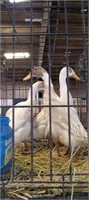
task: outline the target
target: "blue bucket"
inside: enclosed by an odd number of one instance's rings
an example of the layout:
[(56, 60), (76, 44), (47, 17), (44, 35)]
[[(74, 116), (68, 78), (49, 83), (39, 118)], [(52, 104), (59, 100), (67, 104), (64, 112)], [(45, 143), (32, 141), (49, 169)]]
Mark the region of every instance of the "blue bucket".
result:
[(12, 130), (10, 126), (9, 125), (9, 118), (4, 116), (0, 116), (0, 176), (6, 173), (10, 168), (12, 164)]

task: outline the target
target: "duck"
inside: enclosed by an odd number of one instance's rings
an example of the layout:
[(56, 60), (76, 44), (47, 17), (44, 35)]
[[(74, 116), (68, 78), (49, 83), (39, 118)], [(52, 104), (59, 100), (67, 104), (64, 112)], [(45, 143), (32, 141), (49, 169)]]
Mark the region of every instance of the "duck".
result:
[(59, 86), (60, 90), (59, 88), (60, 92), (60, 98), (63, 104), (66, 105), (68, 104), (68, 92), (69, 94), (69, 105), (71, 105), (71, 108), (72, 110), (75, 114), (76, 115), (78, 116), (77, 110), (74, 108), (73, 102), (73, 98), (70, 91), (69, 90), (67, 86), (67, 82), (68, 78), (71, 79), (70, 78), (74, 79), (78, 81), (81, 81), (80, 77), (77, 75), (71, 67), (68, 67), (68, 77), (67, 79), (67, 67), (63, 67), (60, 72), (59, 75), (59, 84), (60, 88)]
[[(42, 108), (42, 109), (37, 115), (34, 119), (33, 124), (33, 131), (34, 139), (38, 140), (41, 139), (48, 139), (48, 148), (50, 148), (50, 134), (46, 136), (45, 137), (45, 132), (47, 125), (47, 120), (45, 114), (45, 108)], [(25, 81), (29, 80), (29, 76), (29, 75), (25, 77), (27, 78), (23, 78), (23, 81)], [(50, 78), (50, 83), (53, 90), (54, 90), (54, 87)], [(45, 82), (47, 78), (48, 77), (45, 77), (44, 75), (44, 84)], [(45, 74), (45, 71), (42, 67), (42, 71), (43, 69)], [(53, 139), (52, 142), (54, 145)], [(43, 98), (44, 100), (44, 96), (43, 94)], [(47, 74), (45, 75), (47, 76)], [(38, 77), (39, 79), (39, 76)]]
[[(67, 67), (63, 67), (60, 72), (59, 75), (59, 84), (60, 88), (59, 86), (60, 94), (60, 96), (61, 100), (65, 103), (63, 104), (67, 104), (68, 102), (68, 93), (69, 91), (69, 104), (72, 105), (73, 105), (73, 99), (71, 93), (68, 88), (67, 85)], [(81, 80), (79, 76), (77, 75), (71, 67), (68, 67), (68, 78), (72, 78), (78, 81), (80, 81)]]
[[(42, 78), (45, 84), (44, 95), (44, 105), (47, 106), (45, 105), (49, 106), (49, 92), (51, 93), (50, 106), (51, 104), (51, 114), (49, 117), (49, 108), (47, 107), (44, 108), (44, 112), (46, 120), (47, 125), (45, 131), (45, 137), (50, 137), (50, 117), (51, 119), (51, 126), (52, 130), (51, 134), (56, 147), (57, 154), (62, 155), (60, 151), (59, 145), (60, 143), (66, 146), (67, 147), (69, 147), (69, 127), (68, 122), (69, 124), (68, 113), (68, 109), (65, 105), (64, 107), (64, 102), (61, 96), (61, 99), (56, 93), (53, 86), (51, 78), (49, 81), (49, 76), (49, 75), (45, 69), (41, 67), (34, 67), (32, 71), (32, 74), (30, 73), (23, 79), (24, 81), (30, 79), (31, 77), (35, 77)], [(81, 146), (87, 145), (88, 139), (88, 135), (81, 122), (76, 112), (74, 107), (70, 108), (70, 131), (71, 143), (72, 153), (74, 150), (74, 148)], [(49, 83), (50, 81), (50, 86), (51, 86), (49, 91)], [(73, 73), (71, 73), (71, 77), (73, 77)], [(70, 69), (69, 67), (69, 71), (70, 73)], [(67, 71), (67, 68), (66, 69)]]
[(37, 115), (34, 119), (33, 124), (33, 139), (37, 140), (44, 139), (45, 139), (45, 131), (47, 124), (46, 117), (45, 119), (44, 109), (42, 109)]
[[(30, 87), (29, 92), (28, 99), (25, 101), (24, 101), (17, 103), (14, 107), (14, 113), (13, 113), (13, 109), (12, 107), (6, 112), (6, 116), (10, 119), (9, 125), (13, 130), (13, 122), (14, 124), (14, 143), (15, 145), (18, 144), (23, 141), (25, 146), (25, 150), (28, 150), (28, 146), (26, 141), (30, 139), (31, 137), (31, 123), (34, 118), (35, 108), (33, 107), (33, 113), (32, 117), (31, 115), (31, 89)], [(36, 100), (35, 96), (38, 91), (43, 89), (44, 87), (43, 88), (44, 84), (43, 81), (38, 81), (32, 85), (32, 95), (33, 93), (32, 98), (33, 106), (34, 106), (35, 104), (36, 106)], [(14, 114), (14, 123), (13, 120), (13, 115)]]

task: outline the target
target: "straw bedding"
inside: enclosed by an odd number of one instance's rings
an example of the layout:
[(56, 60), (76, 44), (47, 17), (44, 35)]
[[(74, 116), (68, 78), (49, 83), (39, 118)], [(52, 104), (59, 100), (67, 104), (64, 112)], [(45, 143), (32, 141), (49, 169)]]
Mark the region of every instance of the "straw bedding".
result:
[[(54, 148), (52, 151), (52, 158), (51, 162), (52, 166), (52, 172), (53, 176), (52, 177), (52, 181), (57, 183), (50, 183), (50, 150), (47, 146), (47, 142), (41, 141), (34, 141), (33, 144), (33, 155), (31, 158), (31, 144), (29, 144), (29, 152), (26, 156), (24, 153), (24, 148), (23, 144), (17, 145), (15, 148), (15, 160), (14, 173), (15, 179), (13, 180), (19, 181), (17, 182), (22, 181), (22, 183), (10, 183), (10, 179), (7, 183), (6, 186), (6, 197), (16, 198), (27, 199), (31, 198), (35, 196), (46, 195), (54, 195), (54, 196), (62, 193), (62, 190), (63, 184), (59, 182), (63, 181), (62, 179), (62, 175), (61, 177), (60, 174), (64, 174), (65, 175), (65, 181), (68, 181), (68, 183), (65, 183), (65, 191), (67, 192), (71, 192), (71, 188), (72, 186), (70, 182), (70, 178), (71, 177), (66, 175), (65, 174), (69, 173), (70, 164), (71, 162), (72, 169), (72, 173), (74, 173), (73, 179), (72, 180), (81, 182), (88, 181), (89, 176), (81, 174), (88, 173), (89, 172), (88, 157), (88, 152), (87, 148), (76, 149), (71, 160), (69, 159), (69, 155), (66, 155), (62, 157), (56, 157), (55, 150)], [(30, 183), (32, 177), (28, 175), (31, 174), (32, 171), (34, 175), (33, 177), (33, 181), (39, 182), (41, 183)], [(82, 191), (87, 192), (87, 191), (86, 187), (85, 190), (83, 187)], [(80, 189), (78, 188), (79, 189), (75, 189), (75, 191), (81, 191), (81, 187)], [(74, 186), (80, 186), (76, 182)], [(60, 149), (64, 151), (65, 146)], [(71, 186), (68, 190), (67, 186)], [(79, 173), (80, 173), (81, 175), (75, 175)], [(33, 160), (33, 166), (32, 165), (32, 158)], [(83, 182), (83, 186), (87, 184), (86, 183), (84, 184)], [(47, 183), (42, 183), (43, 181)], [(10, 188), (12, 187), (13, 189)]]

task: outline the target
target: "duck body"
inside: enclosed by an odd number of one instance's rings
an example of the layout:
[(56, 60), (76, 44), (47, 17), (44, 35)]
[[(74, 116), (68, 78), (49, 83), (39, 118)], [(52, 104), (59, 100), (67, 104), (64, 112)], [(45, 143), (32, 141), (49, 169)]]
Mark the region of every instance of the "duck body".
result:
[(76, 109), (74, 108), (72, 95), (71, 94), (67, 86), (67, 82), (68, 78), (69, 78), (73, 76), (73, 77), (79, 81), (80, 81), (80, 78), (74, 73), (73, 69), (69, 67), (70, 73), (68, 73), (68, 76), (70, 77), (67, 77), (67, 68), (65, 67), (60, 71), (59, 78), (60, 92), (60, 101), (62, 104), (63, 106), (63, 104), (67, 106), (68, 106), (68, 102), (69, 102), (69, 106), (71, 106), (71, 109), (72, 111), (75, 115), (76, 116), (78, 117), (78, 114)]
[[(12, 129), (13, 127), (13, 119), (14, 121), (14, 144), (18, 144), (20, 142), (24, 140), (29, 140), (29, 139), (31, 136), (31, 122), (33, 121), (35, 110), (35, 108), (33, 108), (33, 114), (31, 117), (31, 88), (29, 91), (29, 96), (27, 100), (19, 103), (15, 105), (14, 110), (14, 114), (13, 112), (13, 108), (11, 108), (7, 111), (6, 116), (8, 116), (10, 118), (10, 122), (9, 124)], [(41, 82), (39, 81), (32, 85), (33, 89), (33, 105), (37, 105), (36, 104), (35, 96), (38, 91), (39, 88), (38, 87)], [(13, 113), (14, 115), (14, 120), (13, 117)], [(42, 85), (41, 86), (42, 88)]]
[[(71, 108), (70, 109), (70, 132), (71, 142), (71, 146), (74, 148), (79, 146), (83, 146), (87, 144), (88, 139), (86, 130), (84, 128), (79, 119), (75, 113), (74, 114)], [(55, 125), (56, 123), (59, 124), (59, 120), (60, 120), (60, 124), (59, 129), (60, 129), (59, 134), (60, 132), (59, 137), (59, 139), (61, 143), (68, 147), (69, 147), (69, 127), (68, 123), (69, 125), (68, 118), (68, 110), (67, 108), (63, 109), (58, 108), (58, 112), (60, 113), (59, 118), (57, 114), (56, 118), (57, 116), (57, 120), (55, 124), (55, 120), (54, 123)], [(56, 110), (55, 108), (55, 113), (57, 113)]]
[[(52, 134), (53, 138), (55, 141), (56, 144), (56, 141), (61, 141), (59, 142), (65, 145), (65, 146), (69, 147), (69, 134), (68, 117), (68, 108), (63, 106), (61, 99), (56, 98), (56, 95), (54, 95), (52, 96), (53, 93), (51, 91), (51, 118)], [(71, 146), (74, 148), (80, 146), (86, 145), (88, 140), (87, 132), (86, 131), (81, 123), (79, 118), (78, 117), (77, 112), (74, 107), (70, 107), (70, 128), (71, 142)], [(49, 110), (49, 108), (45, 108), (45, 112), (46, 118), (48, 123), (47, 124), (46, 132), (45, 133), (47, 138), (47, 134), (50, 132), (48, 130), (50, 129)], [(45, 92), (47, 97), (48, 87), (45, 87)], [(44, 104), (49, 105), (49, 103), (46, 98), (46, 101), (44, 103)], [(55, 106), (55, 105), (58, 107), (52, 107), (52, 105)], [(57, 106), (60, 105), (60, 107)], [(45, 97), (43, 98), (45, 99)]]
[(62, 68), (62, 69), (59, 75), (59, 79), (60, 91), (60, 96), (61, 100), (65, 105), (68, 104), (68, 92), (69, 94), (69, 104), (72, 105), (73, 105), (73, 99), (71, 94), (68, 88), (67, 87), (67, 78), (68, 80), (67, 75), (67, 68), (66, 67)]
[[(30, 109), (31, 109), (30, 105), (31, 107), (30, 100), (26, 100), (26, 101), (21, 102), (15, 105), (14, 110), (13, 112), (13, 108), (10, 108), (6, 113), (6, 117), (7, 115), (10, 119), (10, 120), (9, 124), (12, 129), (13, 127), (13, 121), (14, 119), (14, 129), (15, 131), (21, 127), (28, 119), (30, 116)], [(29, 106), (30, 107), (25, 107), (25, 106)], [(13, 119), (13, 114), (14, 114), (14, 118)]]
[[(47, 105), (49, 107), (44, 107), (44, 113), (46, 121), (45, 137), (48, 138), (50, 131), (50, 126), (51, 126), (52, 130), (51, 134), (54, 142), (57, 147), (57, 143), (59, 142), (63, 144), (68, 147), (69, 147), (69, 123), (68, 116), (67, 91), (67, 86), (65, 90), (66, 97), (65, 95), (66, 101), (63, 99), (63, 90), (61, 90), (61, 95), (60, 97), (55, 93), (51, 79), (50, 81), (50, 92), (49, 89), (49, 76), (47, 72), (43, 68), (39, 67), (38, 68), (34, 68), (32, 72), (33, 72), (32, 76), (40, 77), (42, 78), (45, 84), (44, 95), (44, 100), (43, 105)], [(69, 109), (70, 113), (70, 127), (71, 143), (72, 149), (79, 146), (86, 145), (88, 140), (87, 132), (86, 131), (81, 123), (79, 118), (78, 117), (77, 112), (74, 107), (70, 107)], [(69, 95), (70, 99), (69, 100), (72, 104), (72, 97), (70, 93)], [(49, 108), (50, 110), (49, 104), (51, 107), (51, 116), (49, 113)], [(65, 78), (64, 82), (66, 85), (66, 75)], [(49, 92), (51, 97), (49, 98)], [(43, 73), (42, 75), (42, 71), (43, 69)], [(50, 125), (50, 121), (51, 121), (51, 125)], [(41, 70), (41, 74), (40, 72)], [(66, 71), (65, 72), (66, 74)], [(50, 119), (51, 117), (51, 120)]]
[[(22, 104), (23, 108), (22, 107), (20, 108), (17, 107), (17, 109), (15, 106), (14, 110), (14, 118), (13, 118), (12, 113), (12, 109), (9, 111), (11, 111), (9, 116), (9, 112), (6, 113), (6, 117), (7, 115), (10, 119), (10, 120), (9, 124), (12, 129), (13, 127), (13, 121), (14, 119), (14, 144), (18, 144), (25, 139), (26, 140), (30, 139), (29, 138), (29, 134), (31, 131), (31, 112), (30, 108), (31, 110), (30, 106), (29, 108), (24, 108), (25, 105), (26, 107), (28, 102), (26, 100), (25, 104), (24, 102), (19, 102), (22, 103), (19, 105), (15, 105), (17, 106), (21, 106), (21, 104)], [(29, 107), (30, 102), (28, 105)]]
[[(69, 111), (70, 121), (70, 128), (71, 142), (71, 146), (77, 147), (79, 146), (83, 146), (87, 144), (88, 139), (88, 135), (80, 120), (78, 116), (78, 114), (75, 108), (74, 107), (70, 107)], [(65, 138), (64, 144), (67, 146), (69, 145), (69, 128), (67, 127), (69, 122), (68, 117), (68, 108), (65, 108), (65, 110), (61, 109), (61, 111), (59, 108), (59, 111), (61, 114), (62, 117), (63, 113), (65, 113), (65, 118), (66, 120), (64, 124), (63, 121), (61, 123), (63, 131), (64, 137), (64, 139), (61, 137), (62, 138), (61, 143)], [(65, 132), (65, 128), (66, 126), (66, 130)]]
[(45, 139), (45, 131), (47, 124), (46, 117), (45, 116), (45, 112), (44, 107), (37, 115), (34, 119), (33, 124), (33, 138), (37, 140), (41, 139)]

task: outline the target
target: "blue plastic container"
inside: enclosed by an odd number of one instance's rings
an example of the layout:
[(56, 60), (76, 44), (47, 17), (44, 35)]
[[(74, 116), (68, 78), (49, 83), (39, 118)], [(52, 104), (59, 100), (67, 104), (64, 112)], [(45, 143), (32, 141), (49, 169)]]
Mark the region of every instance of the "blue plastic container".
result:
[(10, 126), (9, 125), (9, 118), (4, 116), (0, 116), (0, 176), (4, 174), (10, 169), (12, 162), (12, 130)]

